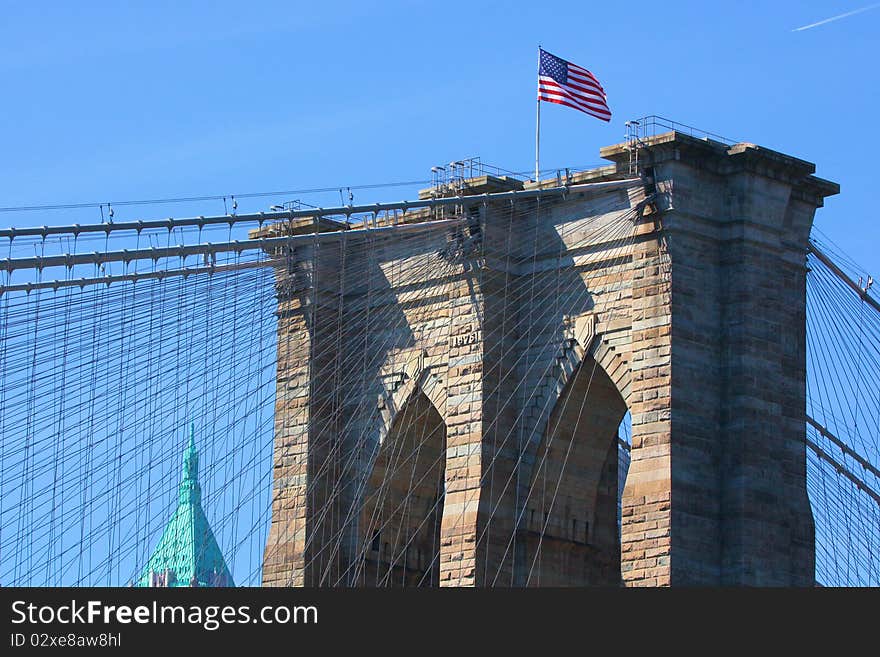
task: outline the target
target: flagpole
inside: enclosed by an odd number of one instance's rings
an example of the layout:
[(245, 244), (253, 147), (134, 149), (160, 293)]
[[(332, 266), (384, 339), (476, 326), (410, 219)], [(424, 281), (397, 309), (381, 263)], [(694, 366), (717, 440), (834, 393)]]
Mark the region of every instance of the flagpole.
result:
[[(536, 109), (536, 124), (535, 147), (535, 182), (537, 183), (539, 179), (539, 161), (540, 139), (540, 94), (537, 92)], [(541, 48), (539, 43), (538, 62), (538, 77), (540, 77), (540, 58)], [(538, 84), (540, 85), (540, 80), (538, 80)]]

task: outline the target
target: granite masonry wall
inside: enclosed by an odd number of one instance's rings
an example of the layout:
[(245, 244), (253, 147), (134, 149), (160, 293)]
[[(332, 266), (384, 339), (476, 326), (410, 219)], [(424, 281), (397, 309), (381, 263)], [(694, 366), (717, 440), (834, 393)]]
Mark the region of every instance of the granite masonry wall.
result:
[[(575, 176), (568, 194), (544, 199), (495, 200), (476, 194), (520, 187), (556, 186), (556, 180), (529, 183), (486, 177), (471, 180), (457, 214), (461, 223), (326, 241), (277, 254), (278, 360), (272, 522), (263, 560), (265, 585), (437, 585), (452, 586), (647, 585), (813, 585), (815, 539), (805, 480), (805, 251), (815, 209), (838, 187), (813, 176), (813, 164), (749, 144), (726, 145), (670, 132), (640, 144), (638, 180), (615, 190), (577, 187), (582, 183), (629, 179), (630, 143), (601, 150), (612, 165)], [(632, 422), (631, 463), (623, 490), (620, 535), (617, 528), (618, 426), (628, 411)]]

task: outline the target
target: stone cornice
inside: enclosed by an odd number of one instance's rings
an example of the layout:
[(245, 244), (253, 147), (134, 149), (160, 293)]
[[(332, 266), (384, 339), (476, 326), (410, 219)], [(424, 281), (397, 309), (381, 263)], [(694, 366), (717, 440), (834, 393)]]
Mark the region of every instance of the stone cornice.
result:
[[(840, 188), (838, 184), (815, 176), (815, 167), (813, 163), (747, 142), (738, 143), (731, 146), (714, 140), (697, 138), (680, 132), (673, 131), (647, 138), (641, 142), (639, 162), (657, 164), (670, 161), (678, 161), (718, 175), (729, 176), (742, 172), (753, 173), (790, 184), (798, 198), (822, 207), (824, 197), (839, 193)], [(624, 142), (600, 148), (600, 156), (614, 162), (619, 166), (628, 166), (630, 154), (629, 144)]]

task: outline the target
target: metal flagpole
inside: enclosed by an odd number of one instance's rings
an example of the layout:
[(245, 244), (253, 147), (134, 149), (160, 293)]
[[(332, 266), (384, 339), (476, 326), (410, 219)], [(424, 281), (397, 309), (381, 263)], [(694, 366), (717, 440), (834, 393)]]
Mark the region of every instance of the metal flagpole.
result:
[[(537, 93), (536, 108), (536, 125), (535, 148), (535, 182), (537, 183), (539, 179), (539, 159), (540, 137), (540, 93)], [(538, 77), (540, 77), (540, 61), (541, 47), (539, 43), (538, 60)], [(538, 84), (540, 84), (540, 80), (537, 80)]]

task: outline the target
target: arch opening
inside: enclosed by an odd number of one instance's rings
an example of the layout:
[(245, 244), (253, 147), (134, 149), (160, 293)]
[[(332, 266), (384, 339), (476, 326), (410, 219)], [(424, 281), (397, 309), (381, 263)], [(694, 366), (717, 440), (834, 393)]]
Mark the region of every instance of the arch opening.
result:
[(526, 586), (576, 586), (617, 585), (621, 584), (620, 497), (625, 470), (621, 472), (619, 433), (628, 416), (626, 403), (612, 380), (592, 356), (586, 356), (568, 382), (555, 404), (537, 452), (525, 510)]
[(628, 410), (624, 415), (618, 429), (618, 481), (617, 514), (617, 523), (618, 537), (620, 540), (622, 527), (622, 502), (626, 479), (628, 474), (631, 461), (632, 439), (632, 419), (631, 414)]
[(356, 574), (356, 586), (439, 586), (440, 558), (440, 533), (445, 491), (446, 427), (440, 414), (425, 394), (417, 388), (400, 410), (378, 452), (365, 489), (359, 525), (361, 563)]

